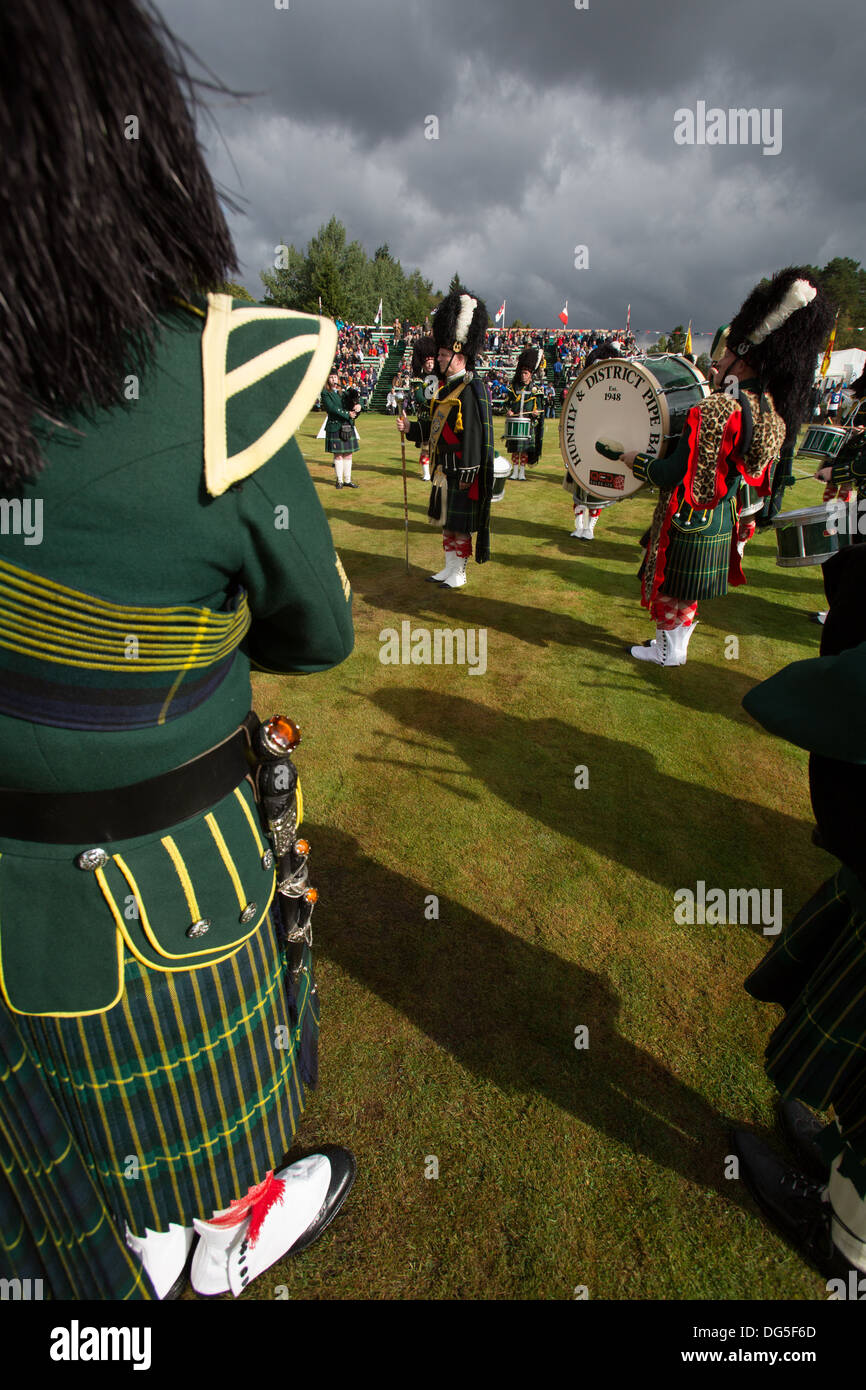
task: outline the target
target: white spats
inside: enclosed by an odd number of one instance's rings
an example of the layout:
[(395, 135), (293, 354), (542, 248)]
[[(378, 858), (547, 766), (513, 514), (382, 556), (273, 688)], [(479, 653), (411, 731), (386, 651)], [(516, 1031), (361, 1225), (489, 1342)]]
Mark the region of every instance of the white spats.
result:
[(229, 1291), (228, 1266), (228, 1253), (232, 1246), (241, 1242), (243, 1230), (249, 1225), (249, 1218), (245, 1218), (236, 1226), (221, 1228), (197, 1219), (193, 1222), (200, 1239), (193, 1258), (191, 1273), (191, 1283), (195, 1291), (204, 1296), (212, 1296)]
[(589, 540), (594, 538), (594, 530), (599, 513), (594, 513), (587, 507), (580, 504), (575, 504), (574, 511), (575, 529), (569, 534), (574, 538)]
[(451, 557), (452, 562), (450, 572), (443, 581), (443, 587), (455, 588), (464, 586), (467, 581), (466, 571), (468, 556), (459, 556), (454, 552)]
[(841, 1175), (838, 1170), (843, 1156), (841, 1152), (834, 1161), (827, 1193), (833, 1212), (832, 1236), (834, 1244), (857, 1269), (866, 1272), (866, 1199), (861, 1198), (850, 1179)]
[(671, 630), (657, 629), (656, 636), (648, 645), (632, 646), (631, 655), (637, 659), (665, 666), (677, 666), (686, 664), (688, 644), (697, 623), (693, 623), (686, 627), (681, 625)]
[(183, 1271), (195, 1234), (193, 1228), (170, 1223), (168, 1231), (164, 1233), (152, 1231), (146, 1227), (144, 1237), (137, 1237), (126, 1227), (126, 1242), (129, 1249), (139, 1258), (159, 1300), (164, 1298)]
[(237, 1297), (249, 1283), (287, 1253), (312, 1224), (324, 1204), (331, 1178), (331, 1163), (325, 1155), (317, 1154), (300, 1160), (261, 1185), (253, 1202), (245, 1210), (243, 1202), (237, 1204), (239, 1219), (230, 1223), (227, 1219), (230, 1213), (216, 1213), (213, 1222), (194, 1221), (200, 1240), (193, 1259), (191, 1280), (194, 1290), (206, 1296), (230, 1291)]

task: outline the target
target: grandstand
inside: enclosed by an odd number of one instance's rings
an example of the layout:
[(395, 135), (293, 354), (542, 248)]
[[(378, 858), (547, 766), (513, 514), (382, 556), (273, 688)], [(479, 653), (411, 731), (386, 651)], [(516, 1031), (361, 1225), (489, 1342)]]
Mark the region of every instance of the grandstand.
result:
[[(611, 330), (510, 330), (505, 333), (489, 328), (487, 349), (478, 366), (479, 374), (489, 379), (495, 413), (503, 412), (505, 392), (514, 374), (520, 352), (527, 346), (540, 346), (545, 353), (545, 378), (554, 390), (554, 412), (558, 415), (569, 384), (580, 371), (586, 354), (599, 342), (612, 335)], [(400, 376), (409, 381), (411, 373), (411, 343), (424, 328), (413, 326), (405, 337), (397, 337), (393, 326), (342, 324), (340, 328), (336, 361), (341, 379), (341, 390), (354, 385), (360, 390), (362, 409), (382, 414), (386, 413), (386, 399), (393, 381)], [(556, 372), (556, 361), (563, 352), (561, 371)], [(366, 381), (360, 381), (361, 372), (366, 372)], [(360, 346), (361, 357), (355, 356)]]

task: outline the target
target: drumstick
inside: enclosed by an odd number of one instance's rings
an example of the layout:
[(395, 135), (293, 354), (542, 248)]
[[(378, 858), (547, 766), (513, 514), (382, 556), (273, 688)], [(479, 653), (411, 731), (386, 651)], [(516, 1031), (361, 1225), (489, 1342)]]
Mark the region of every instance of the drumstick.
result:
[(598, 439), (595, 444), (596, 451), (605, 458), (616, 462), (625, 451), (624, 445), (615, 440), (607, 439)]

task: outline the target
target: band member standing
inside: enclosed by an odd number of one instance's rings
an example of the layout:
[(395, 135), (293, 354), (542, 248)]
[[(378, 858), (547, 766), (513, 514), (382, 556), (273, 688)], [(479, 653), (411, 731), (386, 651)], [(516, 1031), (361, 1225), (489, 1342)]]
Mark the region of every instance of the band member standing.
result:
[(332, 453), (335, 472), (335, 486), (340, 490), (343, 486), (358, 487), (351, 479), (352, 456), (359, 446), (354, 421), (360, 411), (358, 393), (352, 388), (341, 395), (339, 389), (339, 374), (333, 369), (328, 376), (327, 388), (321, 394), (322, 404), (327, 413), (325, 440), (326, 451)]
[[(441, 301), (433, 317), (433, 336), (436, 344), (439, 375), (443, 382), (432, 404), (430, 441), (433, 485), (427, 514), (432, 524), (443, 526), (444, 567), (429, 579), (451, 589), (465, 585), (468, 560), (472, 554), (472, 535), (476, 533), (475, 562), (484, 564), (490, 557), (489, 536), (490, 506), (493, 486), (494, 432), (491, 401), (486, 385), (474, 374), (475, 360), (484, 343), (488, 319), (484, 303), (465, 293), (454, 292)], [(397, 426), (405, 432), (405, 418)]]
[[(839, 868), (796, 915), (746, 982), (746, 989), (755, 998), (781, 1005), (785, 1011), (766, 1048), (765, 1071), (782, 1096), (779, 1118), (798, 1160), (792, 1167), (751, 1132), (738, 1130), (732, 1135), (742, 1177), (765, 1215), (825, 1277), (841, 1279), (845, 1298), (854, 1272), (855, 1287), (866, 1272), (866, 774), (866, 751), (862, 715), (866, 693), (866, 626), (863, 596), (866, 585), (866, 548), (848, 547), (828, 559), (822, 571), (830, 606), (818, 658), (797, 661), (757, 686), (742, 700), (745, 708), (765, 729), (808, 751), (811, 798), (822, 848), (839, 861)], [(832, 1108), (834, 1120), (818, 1117)]]
[(410, 386), (417, 419), (410, 423), (405, 436), (419, 448), (423, 481), (430, 481), (430, 458), (429, 447), (431, 416), (431, 403), (438, 387), (436, 376), (436, 344), (431, 334), (417, 338), (412, 349), (412, 378)]
[(510, 442), (511, 437), (506, 423), (506, 444), (511, 448), (512, 470), (511, 479), (525, 480), (525, 466), (534, 466), (540, 458), (543, 444), (545, 401), (541, 384), (533, 381), (534, 374), (541, 369), (544, 359), (542, 350), (538, 348), (526, 348), (519, 356), (515, 372), (506, 394), (506, 419), (524, 418), (530, 421), (531, 432), (525, 443), (521, 443), (515, 448)]
[[(284, 758), (278, 798), (254, 795), (246, 745), (262, 732), (250, 718), (250, 662), (276, 673), (326, 671), (352, 651), (351, 596), (295, 435), (316, 399), (337, 345), (333, 323), (309, 315), (233, 301), (219, 289), (238, 262), (181, 88), (184, 54), (152, 10), (126, 0), (95, 6), (21, 0), (0, 9), (0, 43), (8, 67), (0, 91), (0, 129), (29, 131), (28, 141), (0, 141), (1, 184), (10, 207), (0, 282), (5, 324), (0, 347), (0, 495), (45, 516), (45, 544), (3, 535), (0, 670), (0, 1071), (0, 1277), (40, 1277), (57, 1301), (165, 1298), (192, 1255), (192, 1283), (203, 1294), (236, 1293), (289, 1249), (302, 1250), (328, 1223), (352, 1184), (352, 1156), (335, 1149), (281, 1168), (315, 1076), (318, 1005), (307, 939), (291, 944), (282, 902), (284, 845), (305, 856), (293, 833), (302, 808)], [(41, 278), (58, 245), (67, 271), (47, 296)], [(128, 110), (140, 112), (145, 153), (123, 135)], [(128, 371), (137, 386), (134, 402), (124, 398)], [(25, 210), (41, 209), (24, 232)]]
[(788, 268), (754, 289), (731, 324), (726, 352), (718, 364), (718, 379), (727, 386), (690, 409), (679, 444), (671, 456), (660, 460), (631, 451), (621, 458), (637, 475), (662, 489), (652, 522), (642, 574), (642, 602), (656, 620), (656, 636), (648, 644), (630, 648), (634, 657), (666, 666), (684, 665), (696, 618), (698, 600), (726, 595), (728, 582), (737, 585), (745, 582), (736, 542), (736, 495), (742, 479), (767, 494), (771, 469), (786, 436), (806, 415), (816, 356), (832, 321), (831, 307), (806, 268)]

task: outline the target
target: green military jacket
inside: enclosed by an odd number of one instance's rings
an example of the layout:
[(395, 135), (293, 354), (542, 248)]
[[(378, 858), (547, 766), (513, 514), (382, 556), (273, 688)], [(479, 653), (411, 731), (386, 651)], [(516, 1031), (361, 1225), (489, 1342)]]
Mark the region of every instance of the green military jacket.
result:
[[(251, 706), (250, 668), (300, 673), (329, 669), (353, 648), (350, 589), (309, 474), (293, 436), (315, 401), (332, 363), (337, 333), (329, 321), (212, 295), (164, 313), (152, 364), (139, 381), (127, 378), (125, 405), (70, 420), (43, 439), (44, 469), (21, 493), (22, 516), (41, 517), (41, 534), (5, 534), (0, 552), (0, 785), (24, 790), (70, 792), (129, 786), (184, 764), (233, 734)], [(154, 970), (187, 970), (223, 959), (256, 930), (274, 895), (274, 874), (250, 789), (246, 782), (216, 805), (178, 826), (167, 804), (165, 828), (157, 834), (95, 846), (83, 843), (73, 823), (60, 845), (0, 838), (0, 994), (15, 1012), (65, 1015), (105, 1011), (121, 998), (124, 960), (131, 954)], [(83, 850), (104, 849), (106, 864), (89, 870), (77, 867)], [(190, 924), (202, 918), (210, 923), (207, 936), (189, 937)]]

